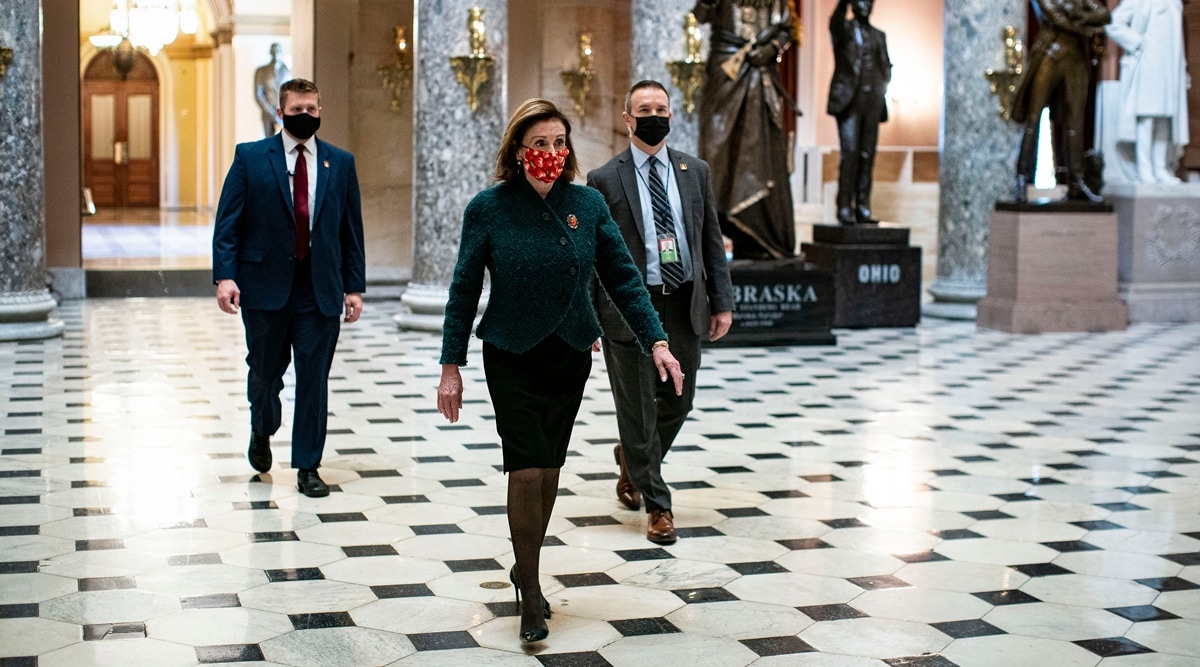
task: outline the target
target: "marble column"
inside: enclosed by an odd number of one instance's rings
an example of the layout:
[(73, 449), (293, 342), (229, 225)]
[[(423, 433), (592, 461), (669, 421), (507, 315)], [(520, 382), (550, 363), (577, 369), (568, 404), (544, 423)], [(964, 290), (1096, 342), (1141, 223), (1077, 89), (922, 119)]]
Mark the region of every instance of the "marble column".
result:
[[(632, 4), (632, 55), (630, 84), (647, 79), (660, 81), (667, 86), (671, 99), (673, 115), (671, 133), (668, 142), (671, 147), (698, 156), (699, 131), (698, 120), (699, 101), (696, 102), (696, 112), (687, 115), (683, 110), (682, 92), (672, 81), (666, 67), (667, 61), (682, 60), (685, 54), (685, 44), (683, 26), (684, 17), (695, 7), (696, 0), (634, 0)], [(707, 41), (703, 52), (707, 58)]]
[[(401, 299), (401, 312), (393, 318), (401, 328), (436, 331), (441, 329), (449, 286), (457, 256), (463, 211), (473, 195), (491, 185), (496, 151), (506, 125), (507, 0), (436, 0), (417, 3), (417, 55), (414, 75), (416, 102), (414, 126), (413, 209), (413, 279)], [(456, 82), (449, 57), (469, 54), (468, 8), (482, 7), (487, 40), (486, 51), (495, 61), (490, 80), (480, 90), (477, 110), (468, 110), (465, 87)]]
[(986, 294), (986, 253), (990, 220), (995, 202), (1009, 193), (1015, 172), (1015, 149), (1020, 128), (998, 116), (998, 101), (991, 93), (983, 72), (990, 68), (1005, 68), (1001, 29), (1013, 25), (1024, 40), (1027, 0), (944, 0), (944, 90), (941, 129), (940, 198), (937, 278), (929, 289), (935, 300), (924, 308), (924, 315), (953, 319), (975, 319), (975, 303)]
[[(45, 237), (45, 212), (43, 195), (42, 85), (39, 12), (40, 0), (7, 0), (0, 7), (0, 47), (12, 48), (12, 59), (0, 84), (0, 181), (0, 341), (39, 339), (61, 335), (65, 325), (49, 316), (57, 305), (46, 286)], [(78, 197), (78, 193), (63, 193), (63, 196)]]

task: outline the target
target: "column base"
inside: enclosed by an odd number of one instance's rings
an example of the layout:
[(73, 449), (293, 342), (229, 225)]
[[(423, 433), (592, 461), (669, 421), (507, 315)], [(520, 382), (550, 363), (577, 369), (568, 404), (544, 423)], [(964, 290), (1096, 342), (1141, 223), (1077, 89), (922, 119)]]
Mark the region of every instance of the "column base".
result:
[[(442, 332), (445, 310), (449, 295), (448, 288), (439, 286), (414, 284), (409, 286), (401, 297), (401, 311), (392, 319), (400, 329), (421, 331)], [(485, 290), (481, 296), (478, 311), (482, 312), (486, 307), (489, 293)]]
[(60, 319), (48, 317), (58, 305), (48, 291), (44, 289), (39, 291), (13, 294), (0, 294), (0, 341), (36, 340), (61, 336), (65, 329), (65, 324)]
[(976, 303), (986, 295), (986, 280), (959, 280), (938, 278), (929, 289), (929, 293), (934, 297), (934, 302), (923, 304), (922, 315), (940, 319), (975, 321), (977, 313)]

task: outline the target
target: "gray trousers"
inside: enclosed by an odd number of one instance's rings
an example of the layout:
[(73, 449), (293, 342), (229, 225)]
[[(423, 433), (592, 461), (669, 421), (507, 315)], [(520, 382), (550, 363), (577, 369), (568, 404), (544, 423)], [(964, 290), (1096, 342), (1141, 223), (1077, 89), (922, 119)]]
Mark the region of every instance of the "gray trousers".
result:
[(667, 296), (652, 293), (652, 301), (670, 338), (670, 350), (679, 362), (685, 376), (683, 394), (676, 397), (672, 381), (661, 382), (652, 357), (642, 353), (635, 341), (617, 341), (605, 338), (602, 346), (616, 410), (618, 433), (631, 480), (644, 497), (647, 511), (671, 508), (671, 493), (661, 474), (662, 463), (693, 406), (696, 376), (701, 354), (700, 337), (693, 332), (690, 320), (690, 289)]

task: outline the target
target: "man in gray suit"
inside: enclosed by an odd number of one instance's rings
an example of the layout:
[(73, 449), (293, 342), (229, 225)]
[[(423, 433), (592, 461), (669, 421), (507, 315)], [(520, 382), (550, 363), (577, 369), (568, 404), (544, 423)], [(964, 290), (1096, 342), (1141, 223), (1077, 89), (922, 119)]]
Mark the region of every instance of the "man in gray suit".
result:
[(703, 337), (715, 341), (726, 334), (732, 322), (733, 294), (707, 162), (666, 147), (671, 115), (668, 92), (659, 81), (641, 81), (627, 94), (623, 118), (631, 137), (631, 147), (588, 175), (587, 183), (603, 195), (643, 276), (685, 378), (682, 395), (676, 397), (672, 384), (661, 382), (652, 360), (638, 349), (636, 340), (601, 288), (597, 288), (596, 303), (604, 333), (603, 349), (615, 403), (620, 441), (614, 452), (621, 472), (616, 489), (619, 500), (631, 509), (638, 509), (644, 496), (648, 516), (647, 539), (666, 545), (676, 541), (670, 491), (661, 474), (662, 462), (693, 405)]

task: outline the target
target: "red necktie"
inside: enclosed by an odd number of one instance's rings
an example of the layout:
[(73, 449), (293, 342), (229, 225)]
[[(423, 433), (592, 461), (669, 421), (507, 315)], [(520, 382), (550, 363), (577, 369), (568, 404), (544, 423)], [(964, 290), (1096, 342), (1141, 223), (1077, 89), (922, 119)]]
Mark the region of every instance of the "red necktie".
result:
[(293, 175), (296, 257), (298, 261), (307, 258), (309, 251), (309, 223), (310, 219), (308, 177), (304, 145), (300, 144), (297, 148), (297, 156)]

